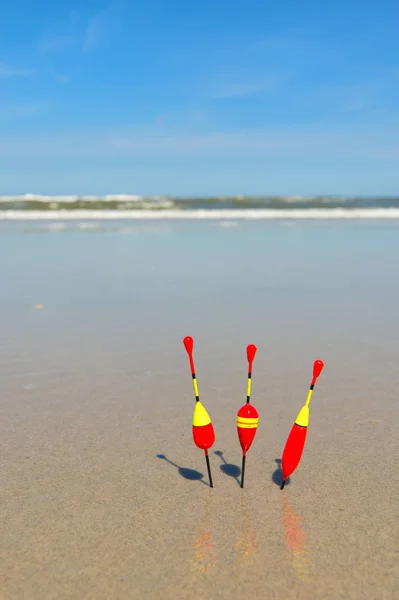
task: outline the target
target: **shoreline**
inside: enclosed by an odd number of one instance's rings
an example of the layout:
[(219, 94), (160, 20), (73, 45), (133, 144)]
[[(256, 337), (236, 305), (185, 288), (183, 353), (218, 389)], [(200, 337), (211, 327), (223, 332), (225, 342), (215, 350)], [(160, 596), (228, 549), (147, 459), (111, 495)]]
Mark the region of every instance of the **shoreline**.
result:
[(399, 208), (389, 208), (336, 209), (329, 208), (325, 209), (246, 209), (206, 210), (202, 209), (194, 210), (144, 210), (82, 210), (18, 211), (12, 210), (0, 211), (0, 221), (15, 220), (123, 220), (395, 220), (399, 219)]

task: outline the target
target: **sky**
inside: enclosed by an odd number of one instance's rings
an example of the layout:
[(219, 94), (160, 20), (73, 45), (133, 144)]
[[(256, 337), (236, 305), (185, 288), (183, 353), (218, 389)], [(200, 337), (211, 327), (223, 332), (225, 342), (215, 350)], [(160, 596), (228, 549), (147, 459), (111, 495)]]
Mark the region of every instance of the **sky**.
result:
[(118, 0), (114, 2), (54, 0), (13, 0), (0, 6), (0, 194), (102, 194), (119, 193), (173, 195), (292, 194), (399, 195), (399, 1), (339, 0), (329, 3), (318, 0), (289, 0), (271, 3), (258, 0)]

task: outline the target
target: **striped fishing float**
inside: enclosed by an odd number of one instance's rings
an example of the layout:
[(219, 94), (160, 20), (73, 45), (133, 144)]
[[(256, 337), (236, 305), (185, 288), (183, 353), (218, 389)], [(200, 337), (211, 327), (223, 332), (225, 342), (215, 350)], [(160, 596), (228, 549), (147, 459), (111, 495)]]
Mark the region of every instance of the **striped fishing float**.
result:
[(242, 459), (241, 482), (241, 488), (244, 488), (244, 482), (246, 458), (246, 454), (253, 442), (256, 432), (258, 424), (258, 413), (255, 407), (250, 404), (252, 375), (252, 365), (257, 349), (256, 345), (251, 344), (247, 346), (248, 373), (247, 396), (246, 404), (240, 408), (237, 414), (237, 431), (243, 454)]
[(280, 489), (284, 488), (287, 479), (296, 469), (300, 461), (305, 444), (309, 419), (309, 406), (316, 382), (325, 364), (320, 360), (315, 360), (313, 368), (313, 378), (310, 387), (305, 405), (301, 409), (292, 428), (285, 445), (282, 457), (282, 466), (283, 480)]
[(214, 444), (215, 438), (214, 429), (210, 418), (199, 398), (198, 386), (196, 378), (193, 354), (194, 341), (192, 337), (186, 336), (183, 340), (184, 345), (189, 357), (190, 366), (192, 377), (194, 393), (196, 401), (193, 417), (192, 430), (194, 442), (199, 449), (204, 449), (206, 461), (210, 485), (210, 487), (213, 487), (213, 483), (212, 478), (208, 450)]

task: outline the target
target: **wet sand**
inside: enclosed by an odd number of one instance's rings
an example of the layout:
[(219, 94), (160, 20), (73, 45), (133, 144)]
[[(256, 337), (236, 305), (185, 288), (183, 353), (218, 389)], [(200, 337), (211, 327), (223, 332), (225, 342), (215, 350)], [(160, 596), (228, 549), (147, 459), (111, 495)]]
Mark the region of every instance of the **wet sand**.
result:
[[(245, 598), (299, 598), (392, 599), (398, 595), (398, 387), (399, 225), (392, 223), (250, 223), (226, 228), (213, 224), (136, 224), (124, 232), (25, 232), (4, 228), (0, 234), (1, 315), (0, 356), (2, 390), (0, 402), (1, 477), (0, 598), (17, 599)], [(302, 461), (283, 492), (278, 461), (293, 422), (306, 397), (314, 359), (322, 358), (326, 364), (312, 398), (309, 432)], [(212, 418), (217, 438), (210, 456), (215, 488), (209, 489), (204, 454), (194, 446), (190, 430), (194, 401), (189, 368), (181, 338), (192, 334), (200, 396)], [(244, 491), (239, 486), (241, 456), (234, 417), (246, 398), (246, 344), (258, 345), (253, 374), (252, 399), (260, 417), (256, 438), (248, 454)]]

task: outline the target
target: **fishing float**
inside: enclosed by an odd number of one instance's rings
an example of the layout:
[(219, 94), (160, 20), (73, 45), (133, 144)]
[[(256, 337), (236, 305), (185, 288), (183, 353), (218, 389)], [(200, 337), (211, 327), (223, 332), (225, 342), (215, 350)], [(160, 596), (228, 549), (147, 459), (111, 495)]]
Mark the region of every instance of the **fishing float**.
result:
[(246, 455), (253, 442), (256, 432), (258, 424), (258, 413), (255, 407), (250, 403), (252, 375), (252, 365), (258, 348), (253, 344), (247, 345), (248, 374), (247, 393), (247, 398), (246, 403), (239, 410), (237, 414), (237, 431), (243, 454), (242, 459), (241, 482), (240, 487), (244, 488), (244, 479), (245, 473)]
[(292, 428), (285, 445), (282, 457), (282, 466), (283, 480), (280, 489), (284, 489), (287, 478), (295, 471), (300, 461), (306, 440), (307, 430), (309, 422), (309, 406), (317, 379), (322, 371), (324, 364), (322, 360), (315, 360), (313, 367), (313, 378), (310, 387), (305, 405), (301, 409)]
[(184, 345), (188, 355), (192, 377), (194, 393), (196, 402), (194, 410), (192, 425), (193, 440), (197, 447), (204, 450), (209, 478), (210, 487), (213, 488), (213, 484), (208, 451), (214, 443), (215, 439), (214, 429), (210, 418), (205, 408), (199, 398), (198, 384), (197, 383), (193, 355), (194, 339), (190, 336), (186, 336), (183, 340)]

